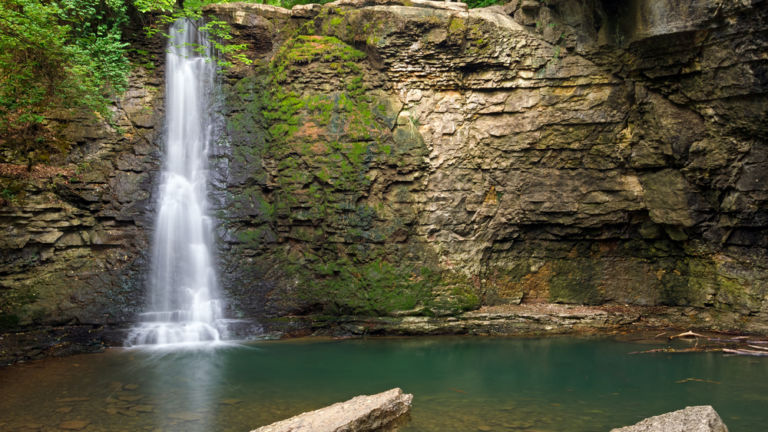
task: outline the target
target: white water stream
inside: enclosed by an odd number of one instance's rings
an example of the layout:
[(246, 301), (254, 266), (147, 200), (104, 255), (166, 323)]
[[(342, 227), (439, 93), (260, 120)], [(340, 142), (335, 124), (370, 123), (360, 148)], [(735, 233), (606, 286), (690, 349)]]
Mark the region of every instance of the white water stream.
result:
[[(158, 203), (159, 208), (153, 242), (149, 296), (146, 312), (141, 315), (142, 322), (131, 331), (125, 344), (129, 346), (180, 346), (215, 343), (224, 337), (226, 326), (223, 319), (212, 255), (212, 221), (207, 212), (208, 155), (211, 139), (210, 95), (215, 77), (215, 68), (208, 41), (190, 20), (179, 20), (171, 27), (166, 62), (166, 85), (165, 156)], [(194, 46), (204, 47), (208, 52), (201, 55), (195, 52)]]

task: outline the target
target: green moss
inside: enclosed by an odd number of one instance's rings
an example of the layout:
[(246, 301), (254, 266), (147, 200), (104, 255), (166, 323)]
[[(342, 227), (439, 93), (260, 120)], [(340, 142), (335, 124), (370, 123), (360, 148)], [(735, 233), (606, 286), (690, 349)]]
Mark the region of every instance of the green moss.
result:
[(466, 29), (466, 22), (463, 18), (457, 17), (453, 17), (450, 22), (449, 27), (449, 32), (452, 33), (461, 33), (465, 31)]
[(602, 304), (605, 300), (603, 290), (599, 286), (599, 276), (593, 261), (589, 259), (568, 259), (554, 262), (553, 267), (553, 275), (549, 281), (550, 299), (552, 302), (563, 303), (586, 304)]
[(286, 42), (281, 48), (276, 57), (277, 70), (281, 72), (289, 65), (297, 65), (306, 64), (320, 60), (326, 62), (340, 61), (342, 62), (363, 60), (366, 56), (364, 53), (343, 42), (335, 37), (330, 36), (308, 35), (299, 35)]
[(0, 206), (5, 205), (18, 205), (23, 203), (26, 196), (26, 191), (27, 183), (24, 181), (5, 178), (0, 178)]
[[(393, 210), (370, 201), (371, 170), (394, 167), (395, 163), (418, 153), (416, 147), (425, 147), (413, 128), (402, 137), (411, 141), (405, 146), (393, 146), (391, 126), (374, 109), (382, 101), (374, 101), (366, 82), (363, 53), (333, 37), (305, 35), (291, 36), (263, 71), (263, 77), (239, 85), (248, 88), (236, 103), (249, 109), (235, 109), (233, 129), (260, 130), (265, 142), (250, 151), (244, 138), (235, 148), (233, 159), (246, 166), (266, 167), (270, 177), (243, 187), (233, 201), (240, 204), (247, 221), (233, 228), (242, 254), (271, 260), (274, 279), (282, 281), (279, 289), (292, 290), (275, 297), (300, 299), (301, 307), (333, 315), (344, 314), (380, 315), (423, 306), (426, 314), (436, 310), (460, 311), (475, 307), (480, 303), (472, 285), (452, 281), (443, 291), (441, 275), (420, 264), (397, 265), (405, 254), (419, 255), (409, 246), (400, 248), (386, 242), (396, 231), (400, 237), (413, 229), (409, 222), (387, 214)], [(325, 88), (320, 93), (297, 81), (320, 78)], [(344, 25), (336, 16), (331, 17), (335, 24)], [(402, 147), (408, 154), (393, 154)], [(420, 152), (414, 159), (424, 160)]]
[(237, 239), (247, 247), (252, 248), (258, 248), (261, 244), (265, 233), (265, 229), (261, 227), (257, 228), (247, 228), (242, 230), (237, 233)]
[(28, 288), (11, 288), (0, 293), (0, 330), (9, 330), (18, 327), (21, 321), (21, 317), (26, 315), (30, 307), (38, 300), (39, 294), (36, 289)]
[(457, 311), (473, 307), (477, 304), (477, 297), (462, 288), (457, 288), (454, 292), (455, 299), (438, 304), (432, 290), (441, 283), (440, 275), (425, 267), (419, 268), (411, 266), (396, 266), (380, 259), (371, 262), (358, 264), (344, 259), (318, 263), (312, 267), (320, 280), (304, 286), (303, 294), (307, 301), (318, 305), (324, 314), (335, 315), (343, 315), (347, 314), (376, 316), (387, 315), (397, 311), (412, 310), (419, 307), (425, 308), (425, 313), (429, 313), (436, 308), (446, 308)]

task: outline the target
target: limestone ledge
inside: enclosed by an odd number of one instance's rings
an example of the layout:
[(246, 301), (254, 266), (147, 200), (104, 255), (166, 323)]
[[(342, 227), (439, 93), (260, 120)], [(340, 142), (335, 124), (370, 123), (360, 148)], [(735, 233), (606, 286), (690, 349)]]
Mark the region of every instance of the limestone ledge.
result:
[(296, 316), (284, 317), (265, 324), (266, 328), (286, 336), (323, 335), (339, 336), (352, 335), (412, 335), (416, 336), (437, 335), (521, 336), (534, 336), (568, 334), (629, 334), (647, 332), (664, 333), (668, 336), (687, 330), (694, 330), (768, 335), (768, 327), (764, 322), (764, 318), (756, 318), (745, 322), (738, 314), (712, 311), (711, 309), (661, 306), (647, 307), (623, 305), (591, 306), (556, 304), (525, 304), (521, 305), (485, 306), (477, 310), (447, 317), (404, 316), (396, 317), (365, 317), (345, 316), (332, 318), (320, 316)]

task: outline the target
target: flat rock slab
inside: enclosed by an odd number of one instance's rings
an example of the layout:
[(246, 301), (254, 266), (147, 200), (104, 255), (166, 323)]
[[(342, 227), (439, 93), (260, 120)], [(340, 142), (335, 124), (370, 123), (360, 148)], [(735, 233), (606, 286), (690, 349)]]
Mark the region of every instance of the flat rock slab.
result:
[(634, 425), (615, 429), (610, 432), (728, 432), (728, 429), (712, 406), (695, 406), (672, 412), (648, 418)]
[(413, 394), (404, 394), (400, 388), (395, 388), (378, 394), (365, 396), (358, 396), (346, 401), (313, 411), (303, 413), (292, 418), (261, 427), (251, 432), (365, 432), (378, 430), (394, 421), (409, 411), (413, 397)]

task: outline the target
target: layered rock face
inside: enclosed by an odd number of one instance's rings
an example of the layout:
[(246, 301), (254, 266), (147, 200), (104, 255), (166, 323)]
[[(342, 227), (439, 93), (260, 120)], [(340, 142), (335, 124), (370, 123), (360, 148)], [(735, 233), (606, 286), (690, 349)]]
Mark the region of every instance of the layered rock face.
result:
[(216, 5), (207, 12), (228, 20), (257, 63), (229, 71), (223, 85), (219, 191), (224, 285), (229, 287), (235, 309), (246, 315), (277, 316), (291, 313), (390, 314), (409, 309), (415, 314), (451, 314), (486, 304), (541, 302), (691, 306), (716, 310), (719, 322), (701, 322), (703, 326), (765, 332), (768, 328), (768, 257), (766, 253), (768, 162), (765, 121), (768, 104), (767, 6), (764, 1), (710, 2), (558, 0), (545, 2), (514, 1), (506, 6), (472, 10), (451, 2), (341, 1), (322, 6), (302, 6), (289, 10), (253, 4)]
[(51, 130), (57, 131), (62, 150), (48, 155), (47, 165), (35, 165), (31, 171), (4, 151), (0, 180), (3, 196), (0, 206), (0, 219), (3, 233), (0, 239), (0, 333), (24, 328), (25, 332), (0, 335), (0, 363), (10, 359), (83, 350), (89, 346), (98, 349), (101, 335), (98, 330), (105, 325), (135, 320), (136, 313), (143, 307), (143, 285), (149, 241), (146, 228), (151, 226), (151, 197), (159, 166), (159, 149), (157, 144), (162, 117), (162, 62), (152, 62), (163, 58), (163, 40), (142, 41), (143, 50), (133, 52), (135, 65), (127, 92), (115, 106), (115, 116), (111, 122), (101, 121), (88, 114), (62, 113), (50, 121)]
[[(236, 66), (222, 74), (212, 167), (220, 249), (220, 280), (230, 299), (230, 317), (274, 318), (292, 314), (451, 316), (477, 307), (544, 302), (596, 305), (685, 306), (664, 315), (684, 314), (686, 326), (768, 333), (768, 225), (767, 8), (766, 1), (516, 0), (502, 7), (468, 10), (463, 4), (412, 0), (341, 0), (331, 4), (298, 6), (290, 10), (256, 4), (233, 3), (210, 6), (206, 12), (228, 21), (254, 64)], [(162, 40), (137, 43), (131, 89), (116, 107), (115, 125), (64, 115), (52, 121), (68, 149), (50, 157), (49, 167), (26, 173), (11, 156), (3, 153), (0, 255), (0, 322), (3, 330), (83, 325), (75, 332), (83, 342), (97, 339), (92, 330), (100, 325), (131, 322), (141, 308), (159, 157), (158, 146), (162, 112)], [(66, 329), (2, 336), (1, 354), (19, 358), (21, 347), (66, 347)]]

